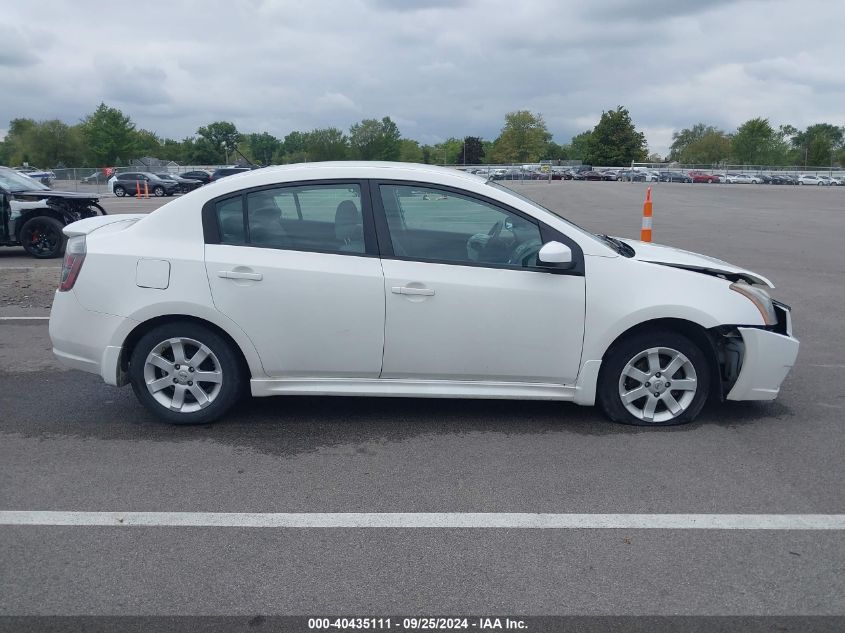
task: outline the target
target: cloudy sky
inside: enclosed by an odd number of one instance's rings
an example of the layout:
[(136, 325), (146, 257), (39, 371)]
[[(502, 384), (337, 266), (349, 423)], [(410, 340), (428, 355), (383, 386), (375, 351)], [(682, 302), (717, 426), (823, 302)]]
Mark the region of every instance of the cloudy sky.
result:
[(335, 126), (344, 129), (364, 118), (392, 116), (405, 136), (427, 143), (469, 134), (495, 139), (506, 112), (525, 108), (543, 114), (557, 142), (567, 144), (572, 136), (594, 125), (602, 111), (624, 104), (647, 137), (651, 151), (667, 153), (673, 131), (703, 120), (730, 130), (754, 115), (802, 127), (819, 121), (845, 125), (845, 2), (822, 0), (319, 0), (188, 0), (125, 2), (43, 0), (39, 2), (4, 2), (0, 12), (0, 136), (11, 118), (60, 119), (73, 124), (103, 101), (128, 113), (139, 126), (176, 139), (193, 134), (198, 126), (217, 120), (233, 120), (241, 132), (268, 131), (280, 137), (295, 129)]

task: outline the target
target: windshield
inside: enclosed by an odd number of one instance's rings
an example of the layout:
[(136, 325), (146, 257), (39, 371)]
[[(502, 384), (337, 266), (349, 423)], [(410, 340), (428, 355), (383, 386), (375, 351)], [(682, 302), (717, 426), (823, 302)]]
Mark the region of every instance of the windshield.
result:
[(535, 207), (552, 214), (556, 217), (584, 235), (589, 237), (607, 247), (608, 245), (607, 241), (599, 236), (581, 227), (567, 219), (561, 216), (557, 213), (539, 204), (535, 201), (505, 186), (493, 181), (488, 181), (487, 184), (502, 191), (504, 191)]
[(0, 186), (8, 191), (21, 191), (44, 190), (49, 190), (49, 188), (35, 180), (21, 173), (6, 167), (0, 167)]

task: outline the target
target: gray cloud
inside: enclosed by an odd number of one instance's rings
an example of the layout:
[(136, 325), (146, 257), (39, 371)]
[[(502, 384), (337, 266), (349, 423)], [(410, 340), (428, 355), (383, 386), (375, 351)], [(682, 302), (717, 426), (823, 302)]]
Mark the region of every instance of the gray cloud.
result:
[[(76, 121), (104, 101), (123, 109), (141, 127), (180, 139), (212, 120), (232, 120), (243, 131), (268, 131), (281, 137), (294, 129), (334, 126), (344, 129), (361, 118), (392, 116), (405, 135), (428, 143), (465, 134), (495, 138), (508, 111), (526, 109), (542, 112), (558, 143), (594, 125), (602, 111), (625, 104), (655, 151), (666, 152), (673, 131), (702, 120), (729, 130), (754, 115), (801, 127), (821, 120), (845, 125), (844, 85), (838, 63), (845, 51), (838, 29), (845, 20), (845, 4), (821, 0), (753, 2), (667, 0), (554, 3), (543, 0), (456, 2), (449, 0), (338, 0), (325, 2), (194, 0), (174, 4), (148, 0), (144, 10), (169, 16), (154, 28), (137, 28), (135, 6), (87, 1), (51, 4), (49, 12), (28, 3), (9, 3), (0, 33), (0, 60), (11, 59), (3, 69), (4, 96), (0, 103), (0, 128), (18, 116)], [(22, 25), (39, 24), (37, 38)]]

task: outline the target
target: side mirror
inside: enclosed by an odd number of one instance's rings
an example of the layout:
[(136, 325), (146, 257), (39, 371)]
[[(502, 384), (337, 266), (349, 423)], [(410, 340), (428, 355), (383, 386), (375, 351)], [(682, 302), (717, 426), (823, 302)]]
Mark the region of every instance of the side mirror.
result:
[(552, 241), (543, 245), (538, 254), (538, 264), (544, 267), (560, 269), (569, 269), (574, 265), (571, 248), (557, 241)]

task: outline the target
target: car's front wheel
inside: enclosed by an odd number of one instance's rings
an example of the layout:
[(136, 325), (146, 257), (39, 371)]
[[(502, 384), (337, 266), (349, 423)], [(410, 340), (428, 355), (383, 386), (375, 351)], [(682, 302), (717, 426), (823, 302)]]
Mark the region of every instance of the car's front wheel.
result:
[(36, 216), (25, 222), (21, 229), (20, 236), (21, 244), (28, 253), (34, 257), (44, 259), (58, 257), (63, 254), (67, 238), (63, 233), (63, 224), (55, 218), (47, 216)]
[(126, 191), (124, 187), (120, 186), (115, 186), (114, 189), (114, 194), (118, 197), (123, 197), (126, 195)]
[(199, 424), (211, 422), (222, 416), (240, 397), (243, 381), (243, 372), (236, 352), (228, 341), (208, 327), (191, 322), (177, 322), (157, 326), (142, 336), (132, 351), (129, 367), (129, 377), (136, 396), (148, 410), (171, 424)]
[(165, 196), (165, 191), (164, 187), (160, 186), (156, 186), (153, 188), (153, 192), (156, 197), (161, 197)]
[(615, 344), (604, 358), (600, 374), (597, 397), (599, 404), (611, 420), (621, 423), (648, 426), (667, 426), (690, 422), (698, 415), (708, 396), (710, 381), (710, 368), (704, 352), (688, 338), (675, 332), (655, 332), (635, 334)]

